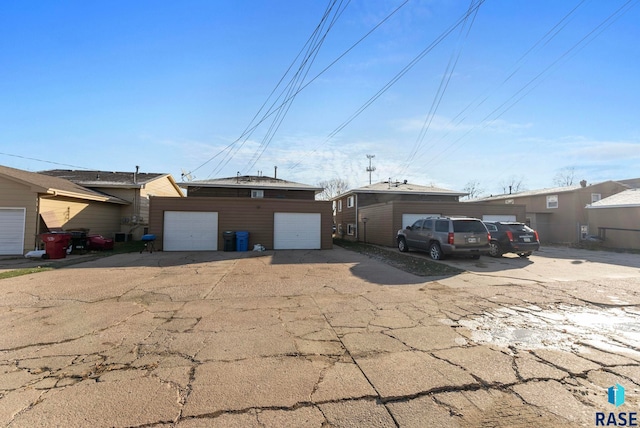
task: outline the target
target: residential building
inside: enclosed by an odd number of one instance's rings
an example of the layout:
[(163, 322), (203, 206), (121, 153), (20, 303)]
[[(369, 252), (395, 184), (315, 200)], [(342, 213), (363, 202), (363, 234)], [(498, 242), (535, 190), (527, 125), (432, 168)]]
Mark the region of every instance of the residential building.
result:
[(542, 243), (574, 243), (579, 242), (581, 238), (591, 233), (589, 229), (589, 224), (586, 206), (628, 189), (628, 185), (615, 181), (609, 181), (588, 185), (586, 181), (582, 181), (579, 185), (543, 189), (486, 197), (467, 202), (471, 204), (477, 203), (503, 205), (524, 205), (526, 209), (526, 223), (538, 231)]
[(39, 235), (48, 231), (87, 229), (91, 233), (109, 236), (120, 228), (120, 212), (129, 206), (130, 202), (79, 185), (65, 179), (3, 166), (0, 166), (0, 255), (21, 255), (40, 246)]
[(336, 227), (336, 235), (344, 239), (365, 242), (388, 246), (396, 246), (396, 234), (398, 230), (412, 224), (415, 220), (432, 216), (463, 216), (479, 218), (487, 220), (524, 220), (524, 207), (519, 205), (499, 207), (486, 204), (473, 206), (461, 203), (458, 199), (467, 193), (431, 186), (425, 186), (413, 184), (406, 181), (399, 182), (385, 181), (347, 191), (333, 199), (334, 220)]
[(118, 234), (117, 240), (139, 240), (144, 234), (148, 233), (149, 221), (149, 199), (154, 196), (174, 197), (181, 198), (184, 194), (171, 175), (166, 173), (141, 173), (137, 166), (135, 172), (118, 172), (83, 170), (55, 170), (41, 171), (40, 174), (66, 179), (78, 185), (106, 195), (114, 196), (129, 203), (122, 207), (118, 217), (119, 221), (119, 227), (112, 231)]

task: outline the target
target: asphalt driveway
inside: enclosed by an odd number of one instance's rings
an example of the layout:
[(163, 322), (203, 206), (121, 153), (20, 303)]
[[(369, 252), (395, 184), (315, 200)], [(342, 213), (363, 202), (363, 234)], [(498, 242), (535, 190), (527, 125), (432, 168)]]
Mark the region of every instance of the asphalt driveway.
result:
[[(452, 426), (593, 426), (597, 412), (638, 411), (640, 381), (640, 268), (636, 259), (622, 260), (601, 255), (594, 261), (579, 253), (554, 254), (542, 252), (528, 262), (518, 259), (449, 260), (468, 272), (455, 276), (438, 278), (417, 277), (361, 255), (337, 248), (327, 251), (309, 251), (122, 254), (53, 271), (0, 280), (0, 322), (4, 332), (0, 339), (0, 424), (15, 427), (52, 426), (163, 426), (194, 427), (227, 426)], [(607, 388), (617, 383), (626, 387), (626, 403), (618, 409), (607, 402)]]

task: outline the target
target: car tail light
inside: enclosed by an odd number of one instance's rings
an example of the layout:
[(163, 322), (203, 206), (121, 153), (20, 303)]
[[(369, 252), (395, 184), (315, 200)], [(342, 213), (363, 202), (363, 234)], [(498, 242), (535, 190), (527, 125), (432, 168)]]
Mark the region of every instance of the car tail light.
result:
[(539, 236), (537, 232), (538, 231), (534, 231), (534, 236), (537, 242), (538, 240), (539, 242)]
[(448, 236), (448, 244), (453, 245), (454, 243), (454, 233), (449, 233)]
[(487, 234), (488, 242), (492, 241), (491, 240), (491, 236), (490, 233)]
[(509, 241), (513, 241), (514, 240), (513, 235), (511, 231), (506, 231), (506, 234), (509, 240)]

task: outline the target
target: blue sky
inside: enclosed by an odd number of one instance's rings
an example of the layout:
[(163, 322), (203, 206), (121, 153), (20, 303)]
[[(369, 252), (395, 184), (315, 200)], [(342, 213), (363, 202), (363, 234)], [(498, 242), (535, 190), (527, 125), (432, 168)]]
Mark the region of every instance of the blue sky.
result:
[[(554, 176), (564, 168), (574, 168), (576, 180), (597, 181), (640, 177), (640, 7), (637, 0), (534, 1), (514, 0), (459, 1), (455, 0), (317, 0), (115, 1), (27, 1), (2, 3), (0, 14), (0, 164), (32, 171), (57, 168), (132, 171), (172, 173), (179, 182), (183, 169), (197, 180), (257, 173), (272, 176), (277, 165), (279, 178), (311, 184), (336, 178), (347, 180), (351, 188), (369, 184), (367, 153), (374, 155), (372, 181), (400, 180), (461, 190), (473, 180), (488, 194), (501, 193), (505, 182), (517, 177), (529, 189), (552, 187)], [(303, 61), (310, 45), (316, 47), (310, 60)], [(320, 36), (310, 39), (317, 27)]]

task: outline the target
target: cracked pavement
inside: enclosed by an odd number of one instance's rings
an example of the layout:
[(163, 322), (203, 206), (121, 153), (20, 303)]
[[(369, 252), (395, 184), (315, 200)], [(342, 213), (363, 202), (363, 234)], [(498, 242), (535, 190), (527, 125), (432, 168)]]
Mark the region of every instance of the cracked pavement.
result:
[(617, 383), (626, 386), (625, 411), (637, 411), (640, 401), (640, 264), (637, 256), (552, 249), (527, 261), (514, 258), (448, 261), (468, 272), (445, 278), (417, 277), (356, 253), (337, 248), (326, 251), (308, 251), (121, 254), (60, 269), (0, 281), (0, 425), (14, 427), (54, 426), (133, 427), (203, 427), (362, 426), (443, 427), (594, 426), (595, 413), (616, 410), (607, 401), (606, 388)]

